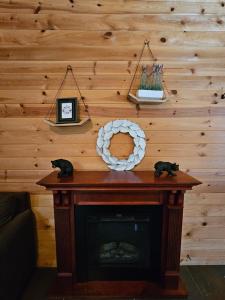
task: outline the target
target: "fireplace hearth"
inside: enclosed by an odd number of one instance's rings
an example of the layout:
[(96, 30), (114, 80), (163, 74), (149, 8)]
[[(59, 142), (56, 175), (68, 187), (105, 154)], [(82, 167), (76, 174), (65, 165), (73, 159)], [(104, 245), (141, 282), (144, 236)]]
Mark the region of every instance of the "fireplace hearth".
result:
[(79, 206), (76, 211), (76, 221), (77, 259), (77, 276), (78, 280), (83, 282), (93, 280), (146, 280), (159, 278), (160, 271), (161, 235), (162, 213), (161, 206)]
[(53, 191), (54, 199), (54, 208), (57, 263), (58, 276), (50, 292), (51, 296), (93, 297), (99, 299), (99, 297), (110, 298), (116, 297), (123, 298), (146, 298), (159, 296), (166, 297), (187, 297), (187, 291), (181, 281), (179, 273), (184, 192), (201, 183), (179, 170), (176, 176), (155, 178), (154, 172), (148, 171), (133, 172), (129, 171), (120, 172), (114, 171), (103, 172), (99, 171), (76, 171), (71, 178), (57, 178), (57, 172), (53, 172), (38, 183)]

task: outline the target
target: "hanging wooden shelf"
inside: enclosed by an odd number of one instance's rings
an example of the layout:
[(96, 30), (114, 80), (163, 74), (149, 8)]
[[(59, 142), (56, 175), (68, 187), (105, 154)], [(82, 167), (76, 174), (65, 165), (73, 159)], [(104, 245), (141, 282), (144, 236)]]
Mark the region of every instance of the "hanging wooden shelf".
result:
[[(162, 99), (147, 98), (145, 99), (137, 97), (138, 96), (131, 93), (131, 92), (133, 84), (135, 80), (136, 75), (144, 52), (145, 46), (148, 49), (152, 60), (155, 61), (157, 61), (157, 59), (155, 58), (149, 45), (150, 41), (149, 40), (145, 40), (136, 68), (130, 85), (128, 93), (127, 98), (130, 102), (132, 102), (137, 105), (141, 104), (146, 105), (157, 104), (155, 105), (164, 103), (168, 101), (168, 98), (165, 91), (166, 86), (164, 80), (162, 84), (163, 89), (163, 93), (164, 95)], [(169, 91), (166, 88), (167, 92)]]
[(157, 104), (155, 105), (167, 102), (168, 99), (165, 97), (162, 99), (145, 99), (147, 100), (141, 99), (137, 97), (131, 93), (129, 93), (127, 98), (128, 98), (129, 101), (134, 103), (137, 104), (142, 104), (146, 105), (151, 104)]
[[(52, 106), (44, 120), (44, 122), (50, 126), (57, 127), (64, 127), (81, 126), (87, 123), (87, 122), (91, 120), (87, 104), (86, 106), (84, 98), (85, 99), (82, 95), (75, 76), (73, 72), (72, 66), (68, 65), (63, 79), (57, 92)], [(57, 100), (60, 101), (70, 100), (70, 98), (68, 98), (58, 99), (58, 97), (61, 91), (66, 79), (69, 72), (71, 72), (75, 85), (78, 91), (80, 96), (80, 100), (83, 104), (85, 113), (86, 113), (87, 117), (82, 118), (79, 122), (75, 122), (76, 119), (80, 120), (78, 116), (72, 115), (71, 116), (70, 120), (62, 120), (62, 117), (56, 116), (58, 117), (51, 117), (52, 112), (56, 111), (56, 104)], [(79, 102), (75, 102), (74, 107), (74, 111), (75, 109), (76, 104), (78, 108), (78, 112), (79, 114)], [(79, 100), (75, 98), (71, 98), (74, 102)], [(76, 114), (77, 112), (77, 107), (76, 110), (74, 114)], [(58, 115), (60, 111), (61, 110), (58, 110)]]
[(68, 127), (77, 126), (81, 126), (85, 124), (92, 119), (89, 118), (91, 117), (87, 117), (81, 120), (79, 121), (81, 122), (65, 123), (57, 123), (53, 121), (48, 119), (44, 119), (44, 122), (50, 126), (57, 127)]

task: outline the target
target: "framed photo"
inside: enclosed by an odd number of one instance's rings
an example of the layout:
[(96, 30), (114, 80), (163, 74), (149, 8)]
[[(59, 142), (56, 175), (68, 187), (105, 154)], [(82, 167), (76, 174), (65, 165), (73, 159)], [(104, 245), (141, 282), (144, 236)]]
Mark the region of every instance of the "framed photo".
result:
[(64, 98), (60, 99), (57, 99), (56, 112), (57, 113), (56, 118), (56, 122), (59, 123), (66, 123), (75, 122), (73, 123), (79, 122), (78, 103), (78, 102), (77, 98)]

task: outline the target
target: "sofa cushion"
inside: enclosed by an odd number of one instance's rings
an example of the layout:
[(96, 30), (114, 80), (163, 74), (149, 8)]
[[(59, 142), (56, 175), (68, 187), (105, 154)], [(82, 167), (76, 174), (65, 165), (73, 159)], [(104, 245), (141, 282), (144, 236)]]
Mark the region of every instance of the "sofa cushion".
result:
[(11, 194), (13, 193), (1, 193), (0, 200), (0, 226), (2, 226), (8, 222), (15, 216), (16, 212), (16, 202), (14, 196)]

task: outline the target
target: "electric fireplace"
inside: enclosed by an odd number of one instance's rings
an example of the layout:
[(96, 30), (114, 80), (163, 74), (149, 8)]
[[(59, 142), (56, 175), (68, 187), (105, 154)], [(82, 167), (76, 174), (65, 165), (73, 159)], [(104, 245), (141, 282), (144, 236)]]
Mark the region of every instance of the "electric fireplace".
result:
[(37, 183), (53, 191), (56, 243), (57, 264), (58, 276), (50, 292), (50, 296), (96, 297), (144, 298), (154, 296), (183, 297), (187, 296), (187, 291), (180, 278), (179, 272), (184, 192), (201, 183), (179, 170), (174, 178), (165, 176), (156, 179), (153, 171), (140, 171), (136, 172), (126, 171), (119, 172), (115, 171), (76, 171), (71, 178), (57, 178), (57, 172), (53, 172)]
[(79, 206), (76, 211), (76, 226), (77, 254), (77, 275), (78, 281), (103, 280), (141, 280), (158, 279), (160, 272), (160, 262), (162, 211), (161, 206)]

